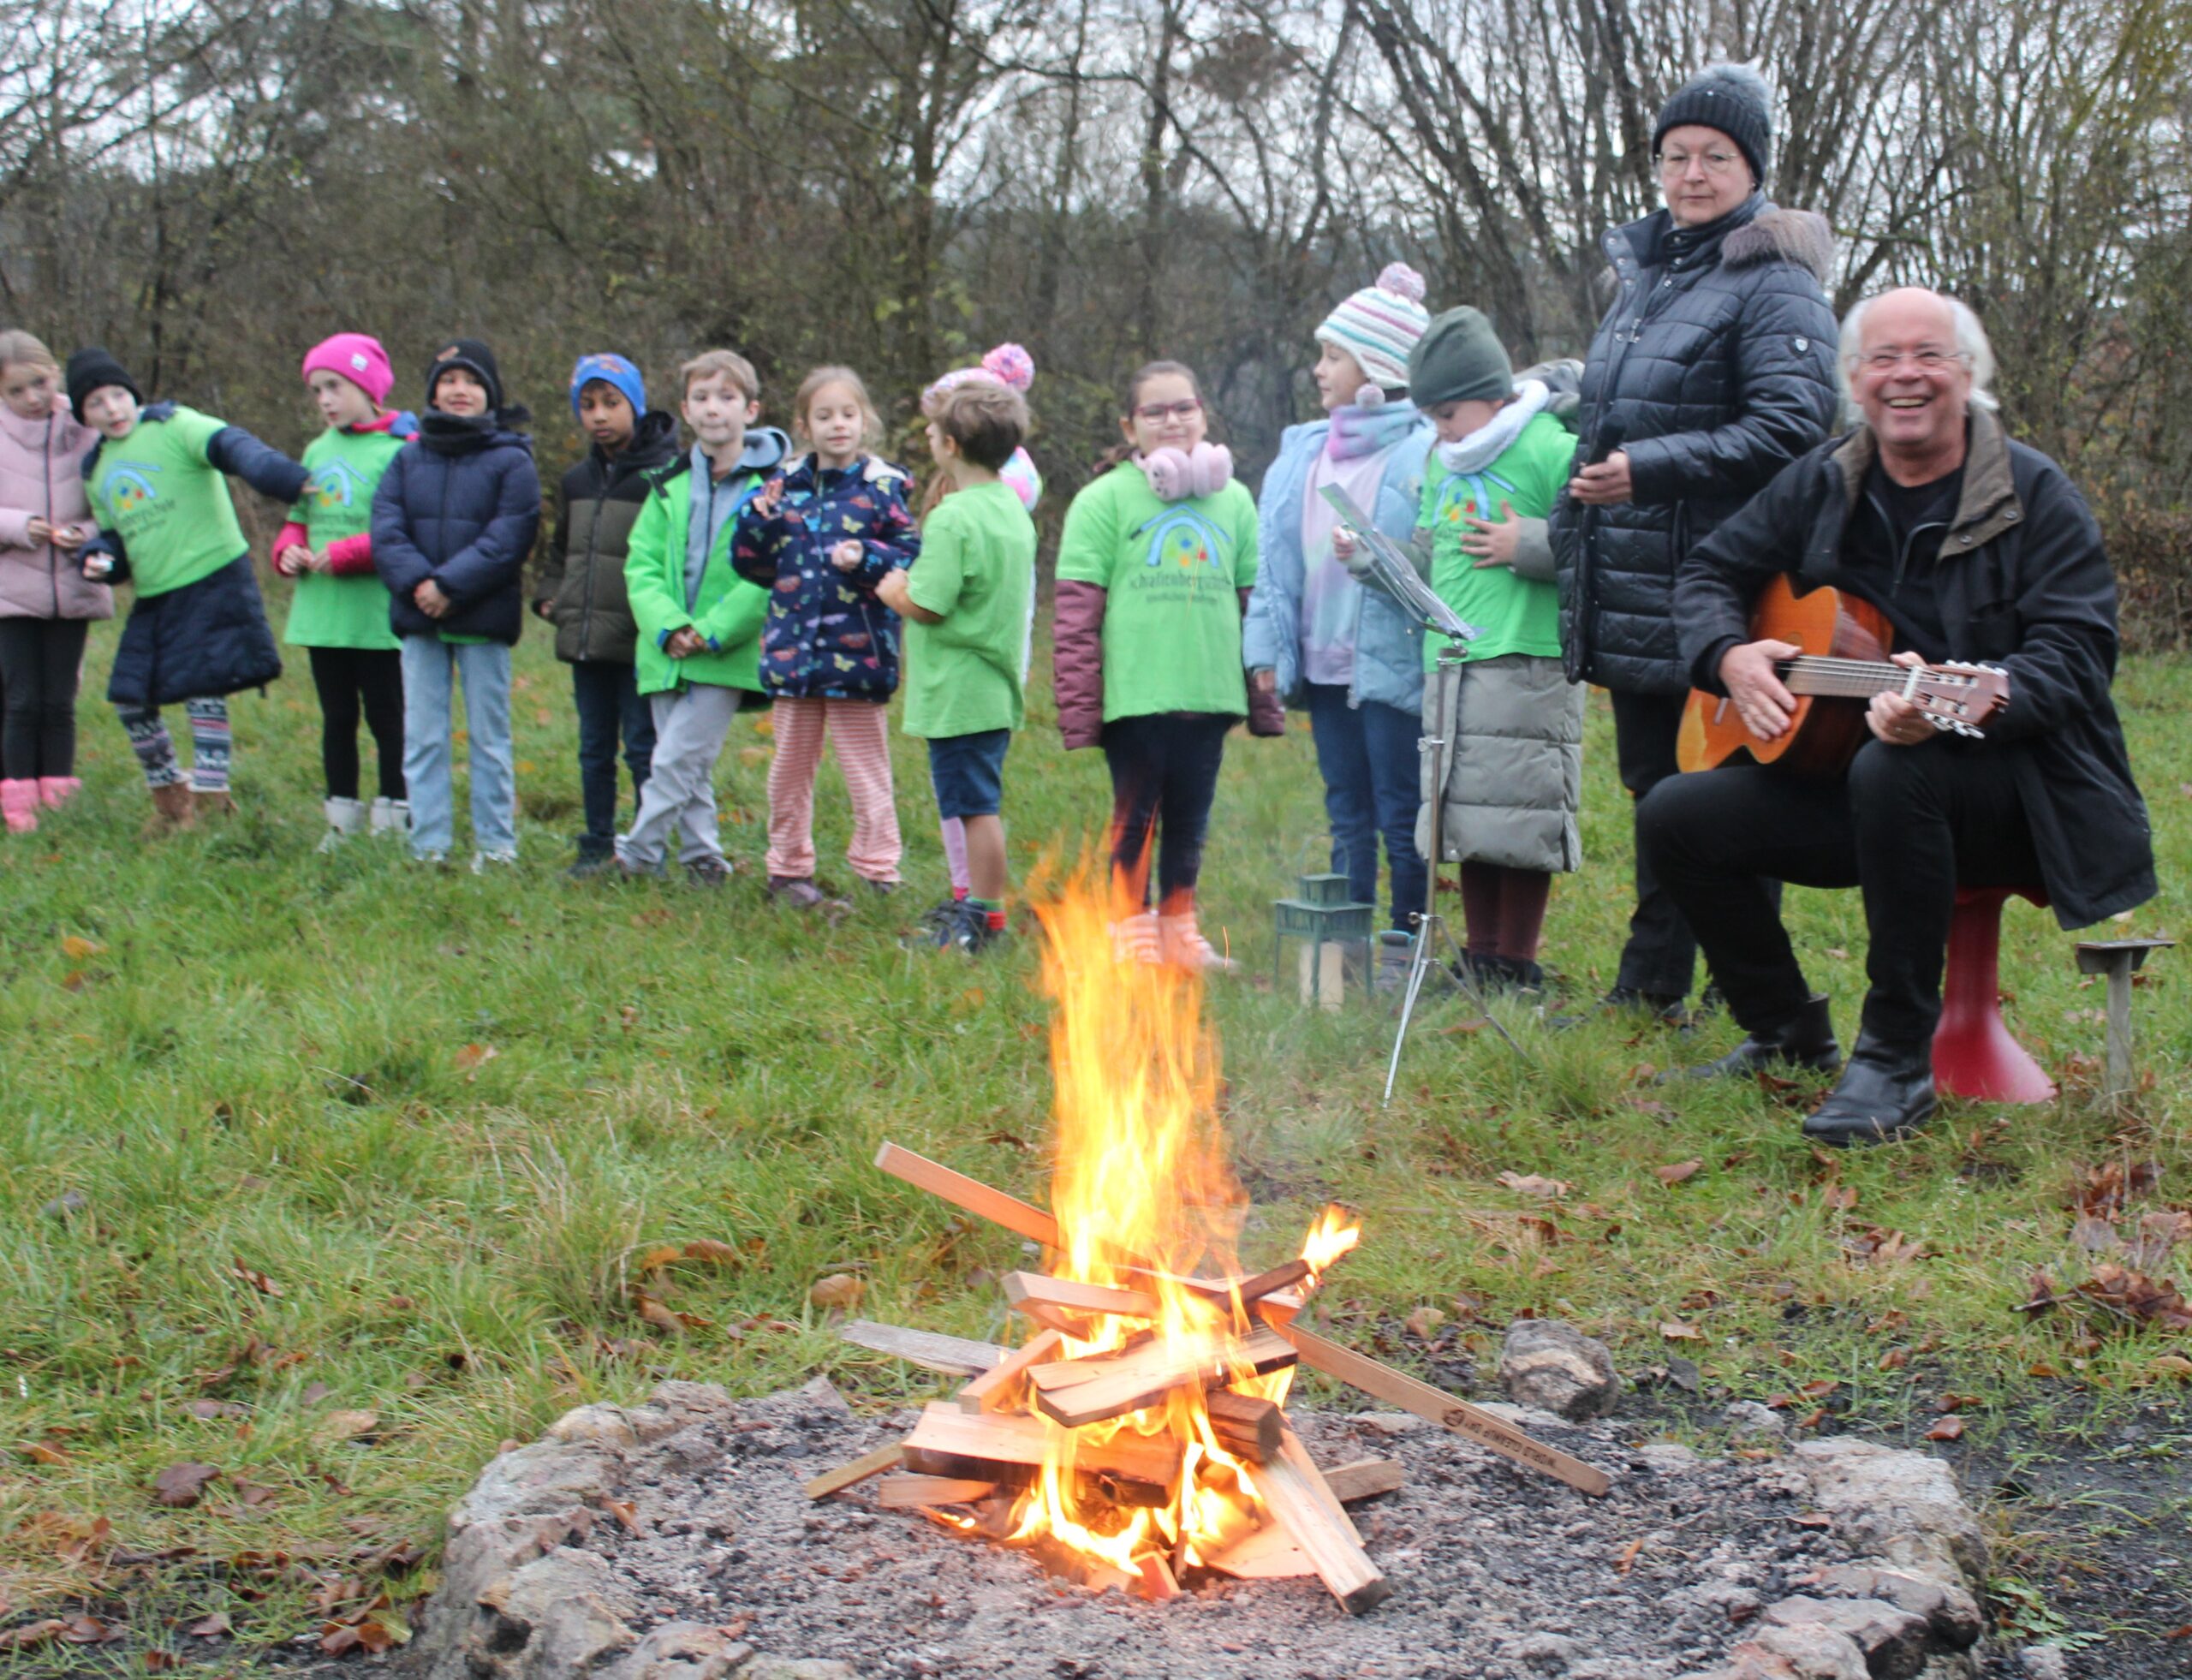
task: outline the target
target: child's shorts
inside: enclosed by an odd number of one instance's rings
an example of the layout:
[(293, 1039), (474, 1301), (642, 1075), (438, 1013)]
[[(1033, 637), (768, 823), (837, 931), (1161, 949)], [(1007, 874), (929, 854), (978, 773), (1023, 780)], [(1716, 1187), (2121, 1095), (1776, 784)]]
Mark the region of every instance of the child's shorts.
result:
[(1013, 733), (1007, 728), (954, 736), (932, 738), (928, 742), (932, 779), (939, 815), (946, 819), (996, 814), (1001, 812), (1002, 769)]

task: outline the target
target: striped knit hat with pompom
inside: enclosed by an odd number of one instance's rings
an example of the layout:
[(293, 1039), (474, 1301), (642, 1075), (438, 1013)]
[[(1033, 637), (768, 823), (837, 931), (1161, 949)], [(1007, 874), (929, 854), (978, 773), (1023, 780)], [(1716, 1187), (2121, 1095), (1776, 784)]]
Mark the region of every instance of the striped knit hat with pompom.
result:
[(1423, 302), (1426, 287), (1422, 276), (1404, 263), (1394, 262), (1381, 271), (1374, 285), (1365, 288), (1342, 301), (1315, 331), (1315, 338), (1353, 354), (1367, 380), (1385, 392), (1406, 389), (1409, 354), (1427, 328), (1430, 320)]

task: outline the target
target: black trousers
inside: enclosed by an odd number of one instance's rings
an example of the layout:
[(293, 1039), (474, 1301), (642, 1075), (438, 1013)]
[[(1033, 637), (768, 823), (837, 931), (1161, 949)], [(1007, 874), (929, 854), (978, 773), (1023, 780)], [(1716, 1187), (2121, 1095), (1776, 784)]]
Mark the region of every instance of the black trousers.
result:
[(75, 700), (88, 624), (83, 620), (0, 617), (0, 777), (9, 779), (59, 778), (73, 775), (75, 745)]
[(1103, 725), (1101, 742), (1115, 789), (1111, 837), (1114, 886), (1126, 909), (1147, 905), (1152, 831), (1157, 834), (1159, 908), (1172, 914), (1193, 903), (1226, 736), (1238, 719), (1219, 714), (1167, 713), (1121, 718)]
[(1810, 992), (1768, 889), (1775, 880), (1821, 888), (1861, 887), (1868, 932), (1864, 1036), (1892, 1051), (1914, 1053), (1929, 1046), (1939, 1016), (1945, 949), (1957, 886), (2028, 886), (2041, 877), (2009, 757), (1981, 743), (1939, 739), (1906, 748), (1867, 742), (1842, 782), (1808, 780), (1767, 767), (1731, 766), (1664, 780), (1639, 806), (1641, 852), (1696, 935), (1737, 1021), (1749, 1030), (1774, 1027), (1802, 1008)]
[(323, 713), (323, 766), (327, 796), (355, 800), (360, 794), (360, 763), (357, 737), (361, 715), (375, 742), (378, 792), (382, 797), (400, 801), (407, 797), (404, 773), (404, 706), (401, 651), (313, 646), (308, 651), (313, 682)]
[(616, 760), (620, 734), (632, 780), (635, 803), (649, 776), (656, 736), (651, 705), (636, 689), (635, 667), (628, 664), (587, 661), (572, 664), (575, 702), (578, 716), (580, 774), (586, 832), (579, 843), (583, 855), (606, 856), (612, 849), (616, 833), (617, 783)]

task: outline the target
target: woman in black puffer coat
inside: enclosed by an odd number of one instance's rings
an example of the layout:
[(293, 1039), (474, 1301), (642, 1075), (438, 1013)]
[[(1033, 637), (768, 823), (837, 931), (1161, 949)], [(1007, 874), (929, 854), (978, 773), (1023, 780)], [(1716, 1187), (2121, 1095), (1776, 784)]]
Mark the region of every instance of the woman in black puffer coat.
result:
[[(1552, 515), (1567, 674), (1611, 691), (1620, 779), (1635, 799), (1676, 771), (1676, 738), (1689, 684), (1671, 617), (1672, 580), (1682, 559), (1788, 463), (1825, 438), (1836, 411), (1835, 319), (1821, 288), (1833, 259), (1832, 235), (1820, 216), (1776, 208), (1761, 190), (1772, 144), (1768, 89), (1753, 70), (1713, 66), (1678, 91), (1662, 110), (1653, 136), (1668, 207), (1602, 237), (1617, 292), (1593, 341), (1582, 378), (1576, 476)], [(1640, 863), (1636, 908), (1608, 1004), (1679, 1016), (1693, 977), (1696, 944), (1679, 914)]]

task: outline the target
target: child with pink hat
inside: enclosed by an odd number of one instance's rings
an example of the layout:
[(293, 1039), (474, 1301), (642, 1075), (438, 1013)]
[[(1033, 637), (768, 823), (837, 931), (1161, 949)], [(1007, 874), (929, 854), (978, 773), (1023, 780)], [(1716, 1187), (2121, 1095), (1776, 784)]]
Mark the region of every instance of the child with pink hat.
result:
[[(408, 825), (403, 768), (403, 700), (400, 642), (390, 624), (389, 595), (373, 567), (370, 527), (374, 491), (390, 462), (418, 429), (414, 418), (382, 407), (395, 380), (390, 358), (376, 337), (341, 332), (315, 345), (303, 358), (301, 372), (327, 428), (302, 454), (313, 478), (272, 545), (275, 569), (296, 581), (284, 640), (307, 649), (323, 714), (325, 851), (359, 832), (402, 833)], [(378, 790), (369, 806), (361, 799), (358, 730), (361, 717), (374, 738)]]

